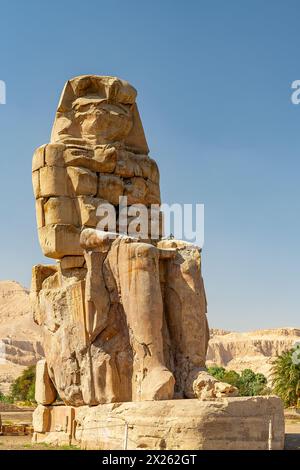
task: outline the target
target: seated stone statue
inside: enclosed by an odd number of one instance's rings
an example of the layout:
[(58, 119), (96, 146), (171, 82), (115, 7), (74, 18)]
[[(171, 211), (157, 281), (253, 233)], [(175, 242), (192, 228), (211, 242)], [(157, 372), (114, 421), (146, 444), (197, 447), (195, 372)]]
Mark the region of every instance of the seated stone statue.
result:
[(194, 385), (200, 371), (204, 369), (209, 334), (206, 316), (206, 300), (201, 271), (201, 254), (197, 247), (179, 240), (147, 237), (133, 237), (122, 233), (111, 239), (106, 232), (97, 229), (99, 218), (97, 211), (99, 204), (107, 202), (118, 208), (119, 198), (127, 196), (128, 205), (143, 204), (149, 208), (153, 204), (160, 204), (159, 173), (156, 163), (148, 155), (148, 148), (136, 103), (136, 90), (126, 82), (115, 77), (81, 76), (66, 82), (58, 107), (50, 143), (37, 149), (34, 155), (32, 170), (39, 240), (45, 256), (56, 259), (57, 265), (38, 265), (33, 268), (31, 294), (35, 322), (42, 327), (46, 361), (38, 374), (48, 387), (41, 400), (45, 405), (54, 402), (57, 392), (66, 404), (75, 406), (117, 402), (194, 397)]

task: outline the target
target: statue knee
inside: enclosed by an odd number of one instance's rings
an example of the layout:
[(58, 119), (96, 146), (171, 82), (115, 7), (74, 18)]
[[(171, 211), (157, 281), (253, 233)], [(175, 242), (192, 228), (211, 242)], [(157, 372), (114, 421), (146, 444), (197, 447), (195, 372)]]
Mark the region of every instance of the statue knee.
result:
[(134, 260), (135, 268), (138, 269), (157, 270), (158, 268), (159, 253), (158, 249), (154, 246), (150, 244), (144, 243), (131, 243), (129, 250), (129, 257), (133, 262)]

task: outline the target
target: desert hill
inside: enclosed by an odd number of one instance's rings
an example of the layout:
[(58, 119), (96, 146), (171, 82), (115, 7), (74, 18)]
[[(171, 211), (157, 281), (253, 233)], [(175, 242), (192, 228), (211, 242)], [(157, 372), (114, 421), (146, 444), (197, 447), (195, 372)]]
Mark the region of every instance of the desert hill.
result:
[(272, 363), (275, 357), (285, 351), (290, 349), (295, 343), (300, 341), (300, 329), (286, 327), (282, 328), (252, 331), (243, 333), (212, 329), (207, 356), (207, 365), (219, 365), (229, 369), (235, 370), (238, 372), (246, 368), (250, 368), (255, 372), (261, 372), (268, 378), (270, 378)]
[(11, 382), (21, 373), (24, 368), (34, 364), (43, 356), (43, 350), (40, 339), (40, 332), (38, 327), (34, 324), (30, 309), (29, 292), (17, 282), (13, 281), (0, 281), (0, 391), (7, 393)]

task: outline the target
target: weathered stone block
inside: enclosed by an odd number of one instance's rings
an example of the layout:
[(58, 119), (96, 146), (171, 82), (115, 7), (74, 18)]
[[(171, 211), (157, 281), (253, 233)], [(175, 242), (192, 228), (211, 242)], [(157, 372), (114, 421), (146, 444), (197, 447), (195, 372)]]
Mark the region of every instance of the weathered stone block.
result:
[[(48, 406), (47, 408), (50, 418), (47, 423), (45, 423), (43, 432), (38, 431), (34, 432), (32, 440), (33, 443), (44, 443), (56, 446), (61, 446), (70, 445), (75, 443), (73, 437), (75, 435), (76, 423), (75, 419), (76, 413), (76, 409), (69, 406), (59, 406)], [(40, 415), (41, 411), (39, 411)]]
[(114, 172), (116, 165), (117, 157), (117, 153), (114, 147), (109, 148), (97, 147), (96, 147), (94, 152), (94, 156), (93, 160), (95, 161), (95, 165), (97, 169), (97, 171), (104, 173), (110, 173)]
[(39, 404), (33, 413), (33, 423), (34, 431), (37, 433), (44, 433), (50, 429), (50, 408), (47, 407), (40, 404)]
[(36, 210), (36, 215), (37, 227), (40, 228), (44, 226), (45, 224), (44, 204), (44, 198), (40, 198), (38, 199), (37, 199), (35, 204)]
[(147, 205), (154, 204), (159, 204), (161, 203), (160, 194), (160, 189), (158, 184), (151, 182), (153, 181), (148, 180), (147, 183), (147, 188), (146, 203)]
[(114, 205), (119, 205), (119, 197), (123, 196), (124, 190), (124, 184), (122, 179), (118, 176), (114, 175), (110, 175), (100, 174), (98, 185), (98, 191), (97, 196), (105, 200)]
[(68, 197), (50, 197), (44, 204), (44, 215), (45, 221), (44, 225), (57, 224), (68, 224), (78, 226), (79, 222), (79, 217), (76, 208), (75, 203), (73, 199)]
[(67, 147), (63, 144), (47, 144), (45, 148), (45, 164), (48, 166), (55, 166), (64, 167), (65, 165), (64, 156), (64, 152), (66, 148)]
[(38, 361), (36, 365), (36, 372), (35, 395), (35, 399), (38, 404), (45, 405), (50, 405), (55, 401), (57, 396), (57, 392), (49, 376), (47, 364), (46, 359), (41, 359), (43, 360)]
[(70, 184), (71, 190), (74, 194), (79, 195), (96, 195), (97, 191), (97, 187), (98, 179), (97, 174), (87, 169), (69, 166), (67, 169), (67, 173), (70, 180)]
[(100, 217), (96, 215), (98, 206), (102, 203), (107, 202), (100, 198), (96, 198), (91, 196), (82, 196), (77, 198), (76, 202), (77, 206), (77, 210), (80, 216), (80, 222), (81, 226), (91, 227), (95, 227), (100, 219)]
[(93, 151), (86, 148), (79, 148), (75, 146), (72, 148), (73, 147), (68, 147), (64, 152), (64, 157), (65, 165), (68, 166), (74, 166), (88, 168), (92, 170), (93, 168), (93, 164), (92, 160), (93, 156)]
[(43, 145), (41, 146), (35, 150), (33, 157), (32, 164), (32, 171), (34, 171), (38, 170), (44, 166), (45, 162), (45, 149), (46, 145)]
[(139, 163), (139, 157), (131, 153), (122, 151), (124, 152), (120, 152), (120, 154), (116, 163), (115, 174), (125, 178), (128, 178), (136, 176), (143, 176), (141, 167)]
[(197, 375), (194, 379), (191, 388), (194, 392), (188, 397), (192, 399), (195, 395), (199, 399), (203, 400), (207, 400), (215, 398), (221, 398), (224, 396), (230, 396), (232, 397), (240, 395), (238, 389), (232, 385), (224, 382), (221, 382), (209, 374), (205, 371), (197, 372)]
[(64, 256), (59, 262), (62, 269), (66, 269), (77, 268), (83, 267), (84, 263), (85, 263), (84, 256)]
[(124, 196), (127, 196), (127, 201), (129, 205), (134, 204), (145, 204), (146, 202), (146, 197), (148, 186), (147, 188), (147, 183), (145, 179), (140, 177), (132, 177), (134, 178), (126, 179), (125, 182), (125, 187)]
[(69, 311), (71, 314), (75, 324), (78, 325), (79, 336), (78, 339), (78, 344), (82, 344), (83, 348), (87, 343), (88, 345), (87, 336), (86, 320), (85, 311), (85, 281), (79, 281), (69, 287), (67, 291), (67, 302)]
[(40, 195), (44, 197), (59, 196), (69, 196), (67, 174), (65, 168), (56, 166), (45, 166), (39, 170), (40, 186)]
[(143, 157), (143, 162), (141, 166), (142, 170), (142, 175), (145, 179), (146, 178), (156, 184), (159, 184), (159, 180), (160, 178), (158, 166), (156, 162), (152, 158), (148, 157)]
[(140, 155), (122, 151), (118, 156), (114, 173), (120, 176), (125, 178), (138, 177), (142, 177), (150, 180), (154, 183), (159, 184), (159, 171), (156, 162), (152, 159), (145, 155)]
[(39, 170), (37, 170), (32, 172), (32, 182), (34, 195), (36, 199), (40, 197), (41, 193), (40, 186), (40, 177)]
[(55, 265), (42, 265), (41, 264), (33, 266), (32, 270), (31, 287), (31, 292), (39, 292), (42, 288), (43, 283), (46, 278), (50, 276), (51, 276), (57, 272), (57, 266)]
[(52, 258), (59, 259), (67, 255), (72, 256), (79, 256), (83, 254), (83, 251), (79, 244), (80, 234), (80, 230), (72, 225), (48, 225), (39, 229), (38, 228), (39, 239), (44, 255)]

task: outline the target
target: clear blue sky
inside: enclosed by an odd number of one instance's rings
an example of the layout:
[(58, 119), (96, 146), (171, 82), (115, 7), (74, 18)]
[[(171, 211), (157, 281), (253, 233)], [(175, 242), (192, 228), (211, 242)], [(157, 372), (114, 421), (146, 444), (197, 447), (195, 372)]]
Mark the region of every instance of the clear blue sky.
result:
[(0, 279), (15, 279), (29, 287), (31, 266), (44, 261), (38, 243), (35, 225), (35, 214), (31, 183), (31, 161), (34, 148), (48, 141), (58, 99), (66, 79), (82, 74), (116, 75), (130, 81), (139, 91), (139, 106), (151, 153), (160, 165), (162, 195), (165, 202), (204, 203), (206, 211), (205, 240), (203, 264), (209, 307), (210, 326), (241, 330), (285, 326), (299, 326), (300, 300), (300, 184), (300, 106), (291, 105), (291, 82), (300, 78), (299, 46), (300, 42), (300, 4), (298, 0), (160, 1), (75, 1), (1, 1), (0, 56), (0, 79), (7, 83), (7, 104), (0, 107), (0, 135), (1, 169), (0, 174), (1, 248)]

